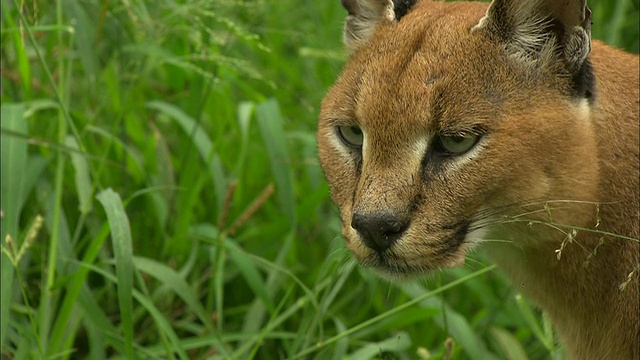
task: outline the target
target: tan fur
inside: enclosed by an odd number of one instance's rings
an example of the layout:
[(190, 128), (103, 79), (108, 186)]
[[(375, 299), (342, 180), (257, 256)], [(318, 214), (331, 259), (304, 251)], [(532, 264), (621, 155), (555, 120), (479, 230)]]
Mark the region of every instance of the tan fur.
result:
[[(331, 188), (332, 199), (340, 208), (346, 244), (360, 262), (394, 278), (419, 275), (432, 269), (462, 265), (467, 250), (478, 244), (510, 275), (514, 283), (550, 316), (570, 359), (636, 359), (640, 358), (638, 266), (639, 262), (639, 163), (638, 90), (639, 59), (596, 41), (588, 49), (588, 28), (579, 27), (585, 16), (560, 8), (553, 8), (577, 34), (568, 46), (587, 53), (567, 56), (568, 62), (583, 60), (590, 48), (596, 81), (596, 94), (592, 103), (567, 96), (569, 65), (558, 65), (562, 59), (538, 58), (538, 70), (532, 70), (525, 59), (510, 56), (509, 45), (485, 32), (487, 5), (479, 3), (447, 3), (420, 1), (399, 22), (382, 15), (369, 36), (349, 44), (351, 55), (339, 79), (323, 101), (318, 130), (319, 157)], [(354, 212), (369, 213), (383, 211), (410, 218), (410, 224), (400, 238), (382, 255), (367, 247), (351, 224)], [(438, 133), (455, 130), (465, 131), (480, 125), (489, 130), (478, 145), (467, 154), (448, 160), (435, 170), (423, 159)], [(337, 126), (358, 126), (365, 134), (361, 153), (344, 146), (337, 134)], [(447, 242), (457, 224), (472, 223), (463, 244), (454, 248)], [(365, 3), (387, 3), (381, 0), (358, 0)]]

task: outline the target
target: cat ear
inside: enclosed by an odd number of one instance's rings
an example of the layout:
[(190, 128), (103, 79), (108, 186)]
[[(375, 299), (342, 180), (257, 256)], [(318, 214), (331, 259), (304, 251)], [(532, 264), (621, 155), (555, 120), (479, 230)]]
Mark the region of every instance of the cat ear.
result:
[(472, 30), (484, 33), (495, 40), (503, 42), (509, 55), (525, 65), (534, 68), (555, 68), (559, 66), (565, 71), (574, 74), (581, 71), (591, 49), (591, 12), (584, 0), (494, 0), (490, 5), (486, 14)]
[(350, 52), (354, 51), (369, 40), (373, 34), (376, 27), (383, 22), (391, 22), (395, 21), (394, 4), (392, 0), (341, 0), (343, 7), (347, 10), (348, 14), (345, 23), (343, 41)]

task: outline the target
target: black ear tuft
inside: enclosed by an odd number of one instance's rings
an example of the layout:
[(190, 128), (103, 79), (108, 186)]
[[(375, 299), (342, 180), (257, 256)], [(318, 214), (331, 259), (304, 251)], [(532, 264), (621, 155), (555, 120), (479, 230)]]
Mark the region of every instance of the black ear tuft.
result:
[(413, 6), (417, 1), (418, 0), (393, 0), (394, 6), (395, 20), (398, 21), (405, 15), (408, 13), (408, 12)]
[(571, 82), (572, 86), (572, 94), (574, 97), (587, 99), (590, 103), (594, 100), (595, 96), (595, 77), (592, 66), (590, 61), (591, 60), (587, 58), (583, 63), (579, 70), (575, 73), (573, 77)]

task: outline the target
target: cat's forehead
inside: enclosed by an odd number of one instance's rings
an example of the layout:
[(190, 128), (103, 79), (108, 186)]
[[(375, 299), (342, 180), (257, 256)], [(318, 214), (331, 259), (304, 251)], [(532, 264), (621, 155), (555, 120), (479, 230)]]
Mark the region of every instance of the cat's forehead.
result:
[(389, 49), (383, 52), (366, 52), (357, 55), (360, 59), (353, 60), (345, 70), (347, 78), (354, 79), (346, 86), (351, 86), (353, 114), (360, 125), (385, 131), (433, 133), (448, 128), (464, 127), (464, 121), (479, 121), (490, 116), (504, 100), (500, 90), (490, 84), (496, 75), (494, 70), (485, 66), (478, 66), (482, 63), (470, 52), (468, 57), (454, 57), (451, 52), (463, 54), (468, 52), (462, 43), (450, 43), (439, 48), (432, 42), (426, 44), (421, 43), (410, 49), (405, 48)]

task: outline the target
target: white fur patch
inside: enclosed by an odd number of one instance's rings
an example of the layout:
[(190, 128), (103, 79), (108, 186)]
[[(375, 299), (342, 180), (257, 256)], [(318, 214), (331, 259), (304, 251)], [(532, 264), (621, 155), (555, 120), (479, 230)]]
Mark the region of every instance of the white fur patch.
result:
[(481, 244), (487, 240), (488, 231), (483, 224), (489, 221), (486, 218), (485, 220), (482, 220), (474, 222), (468, 227), (474, 230), (468, 232), (464, 239), (464, 243), (467, 247), (467, 251), (470, 251), (481, 245)]
[(410, 159), (407, 160), (411, 169), (415, 169), (419, 172), (422, 171), (421, 167), (424, 156), (428, 148), (429, 144), (428, 138), (422, 138), (417, 141), (411, 146)]
[(371, 144), (369, 144), (369, 138), (365, 129), (361, 128), (360, 129), (363, 135), (362, 154), (362, 159), (363, 163), (366, 163), (366, 159), (368, 158), (370, 150)]
[(577, 113), (579, 118), (584, 121), (587, 121), (591, 116), (591, 107), (588, 100), (583, 98), (582, 98), (576, 103), (574, 103), (574, 107), (577, 109)]

